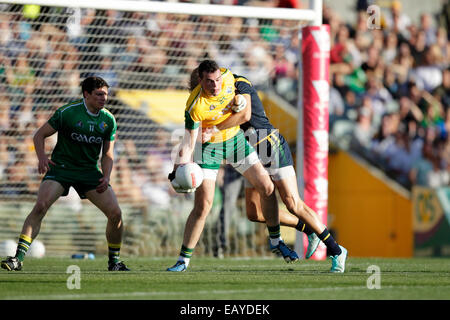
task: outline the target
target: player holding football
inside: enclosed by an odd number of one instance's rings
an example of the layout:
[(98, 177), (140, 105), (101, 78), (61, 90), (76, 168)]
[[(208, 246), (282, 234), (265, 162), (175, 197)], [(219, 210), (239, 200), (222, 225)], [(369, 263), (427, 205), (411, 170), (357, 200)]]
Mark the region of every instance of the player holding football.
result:
[[(21, 270), (26, 253), (32, 242), (37, 236), (40, 230), (41, 222), (49, 208), (59, 197), (67, 195), (70, 187), (74, 188), (82, 199), (87, 198), (104, 213), (107, 218), (106, 235), (109, 252), (108, 271), (130, 271), (120, 259), (123, 227), (122, 214), (116, 197), (109, 183), (113, 165), (113, 157), (114, 143), (117, 125), (114, 116), (104, 108), (108, 95), (109, 85), (101, 77), (88, 77), (81, 84), (83, 99), (71, 102), (58, 109), (49, 120), (36, 131), (33, 141), (38, 159), (38, 172), (45, 175), (40, 185), (36, 202), (30, 214), (25, 219), (18, 243), (16, 254), (1, 262), (1, 267), (7, 270)], [(58, 139), (50, 160), (45, 153), (45, 139), (58, 131)], [(101, 171), (96, 164), (102, 151), (101, 164)]]
[[(298, 191), (296, 174), (294, 169), (292, 156), (287, 141), (270, 122), (265, 113), (261, 100), (249, 80), (241, 76), (234, 75), (236, 93), (250, 97), (250, 104), (241, 112), (235, 113), (215, 127), (222, 130), (232, 126), (239, 125), (246, 133), (247, 138), (256, 149), (261, 160), (279, 192), (282, 199), (291, 215), (280, 211), (280, 219), (281, 225), (292, 227), (307, 234), (309, 242), (305, 257), (309, 258), (313, 255), (321, 240), (326, 244), (332, 260), (331, 272), (344, 272), (347, 250), (343, 247), (337, 244), (328, 230), (322, 223), (316, 213), (301, 200)], [(260, 197), (249, 180), (245, 179), (245, 187), (246, 209), (248, 220), (265, 223), (264, 217), (261, 212)], [(203, 131), (202, 141), (208, 141), (213, 131), (209, 128)], [(195, 69), (191, 77), (191, 82), (195, 83)]]
[(242, 111), (249, 103), (249, 96), (235, 95), (234, 78), (230, 70), (220, 68), (213, 60), (204, 60), (198, 68), (200, 83), (190, 94), (185, 112), (185, 133), (178, 152), (173, 172), (168, 176), (177, 192), (191, 192), (195, 190), (185, 190), (179, 187), (174, 179), (176, 168), (181, 164), (190, 162), (194, 159), (202, 168), (204, 175), (204, 181), (195, 191), (194, 206), (186, 222), (180, 256), (175, 264), (166, 271), (181, 272), (187, 269), (194, 249), (202, 233), (206, 219), (212, 207), (217, 174), (223, 160), (232, 165), (236, 170), (250, 181), (260, 196), (261, 204), (261, 210), (267, 225), (271, 244), (276, 251), (280, 253), (287, 262), (293, 262), (298, 260), (297, 254), (285, 245), (281, 237), (277, 203), (275, 199), (274, 186), (267, 172), (262, 165), (253, 147), (249, 145), (238, 125), (232, 126), (223, 130), (215, 130), (212, 134), (210, 141), (202, 144), (195, 149), (200, 127), (205, 128), (212, 128), (225, 120), (235, 112)]

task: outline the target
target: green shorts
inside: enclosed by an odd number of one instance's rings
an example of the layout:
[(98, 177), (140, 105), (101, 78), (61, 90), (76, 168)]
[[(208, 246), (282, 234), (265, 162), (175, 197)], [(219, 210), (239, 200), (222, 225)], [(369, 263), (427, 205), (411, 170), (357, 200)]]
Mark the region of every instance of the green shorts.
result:
[(252, 153), (256, 151), (254, 149), (245, 138), (241, 129), (234, 137), (225, 141), (217, 143), (205, 143), (201, 145), (201, 148), (195, 148), (194, 155), (194, 160), (201, 168), (218, 170), (223, 160), (230, 164), (235, 164), (240, 162), (247, 158)]
[(96, 169), (86, 170), (68, 170), (59, 166), (50, 165), (50, 169), (43, 178), (42, 181), (49, 180), (57, 181), (62, 185), (65, 190), (62, 196), (66, 196), (69, 192), (70, 187), (73, 187), (79, 195), (81, 199), (85, 199), (86, 197), (85, 193), (96, 188), (100, 183), (99, 178), (100, 180), (103, 176), (100, 170)]

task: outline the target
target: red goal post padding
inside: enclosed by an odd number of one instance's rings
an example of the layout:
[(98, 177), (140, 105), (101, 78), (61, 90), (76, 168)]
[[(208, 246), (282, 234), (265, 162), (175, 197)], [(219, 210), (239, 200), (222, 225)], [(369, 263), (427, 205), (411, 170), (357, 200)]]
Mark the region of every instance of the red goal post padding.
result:
[[(319, 215), (323, 223), (327, 226), (328, 190), (328, 145), (329, 113), (328, 109), (329, 101), (329, 77), (330, 43), (330, 29), (328, 24), (319, 26), (310, 26), (302, 28), (303, 94), (303, 108), (304, 162), (304, 197), (305, 203)], [(311, 259), (321, 260), (326, 258), (326, 247), (322, 242)], [(307, 239), (305, 235), (304, 243), (306, 252)]]

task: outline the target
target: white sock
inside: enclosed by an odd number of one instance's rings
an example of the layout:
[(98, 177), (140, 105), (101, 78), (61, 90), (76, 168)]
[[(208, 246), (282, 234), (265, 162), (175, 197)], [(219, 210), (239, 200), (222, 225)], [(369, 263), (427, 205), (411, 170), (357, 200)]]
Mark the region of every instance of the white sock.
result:
[(270, 242), (272, 246), (277, 246), (282, 239), (283, 238), (279, 237), (277, 238), (270, 238)]
[(186, 267), (188, 267), (190, 260), (191, 259), (186, 257), (180, 256), (179, 255), (178, 261), (181, 261), (185, 263)]

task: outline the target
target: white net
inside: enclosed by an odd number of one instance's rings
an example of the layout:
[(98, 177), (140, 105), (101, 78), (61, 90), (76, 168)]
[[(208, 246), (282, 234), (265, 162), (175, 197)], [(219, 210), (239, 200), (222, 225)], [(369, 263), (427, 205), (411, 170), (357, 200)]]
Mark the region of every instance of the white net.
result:
[[(172, 193), (166, 177), (172, 166), (170, 153), (177, 142), (173, 133), (183, 128), (184, 110), (190, 72), (205, 58), (215, 59), (222, 66), (250, 79), (256, 88), (266, 95), (275, 90), (289, 104), (296, 105), (298, 74), (298, 32), (301, 26), (298, 21), (124, 11), (110, 9), (53, 7), (7, 4), (0, 2), (0, 240), (17, 238), (24, 219), (31, 209), (42, 177), (37, 172), (37, 163), (32, 140), (33, 132), (43, 124), (57, 108), (81, 96), (79, 85), (82, 79), (93, 74), (103, 77), (111, 86), (109, 108), (116, 117), (118, 124), (115, 165), (111, 182), (123, 210), (126, 227), (123, 251), (129, 254), (156, 255), (176, 255), (181, 244), (184, 224), (193, 203), (192, 198)], [(106, 252), (105, 230), (106, 218), (88, 202), (78, 200), (76, 193), (59, 200), (50, 210), (44, 221), (39, 239), (47, 245), (47, 253), (51, 255), (65, 254), (79, 251)], [(263, 255), (266, 251), (265, 226), (246, 221), (242, 199), (238, 199), (235, 213), (230, 216), (227, 231), (228, 253), (234, 255)], [(214, 205), (196, 254), (212, 254), (217, 246), (219, 213), (222, 206), (222, 195), (218, 186)], [(49, 155), (56, 142), (56, 135), (45, 141)], [(267, 113), (271, 118), (274, 112), (268, 107)]]

